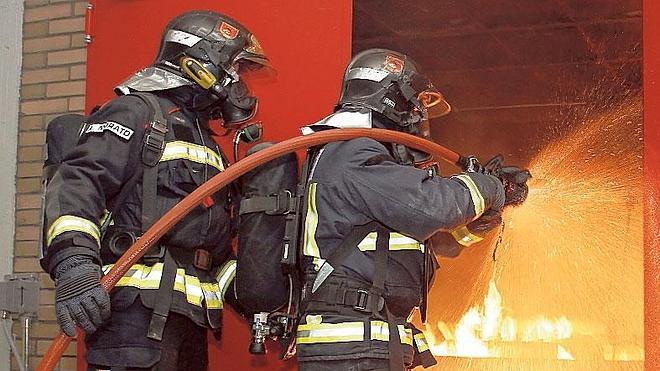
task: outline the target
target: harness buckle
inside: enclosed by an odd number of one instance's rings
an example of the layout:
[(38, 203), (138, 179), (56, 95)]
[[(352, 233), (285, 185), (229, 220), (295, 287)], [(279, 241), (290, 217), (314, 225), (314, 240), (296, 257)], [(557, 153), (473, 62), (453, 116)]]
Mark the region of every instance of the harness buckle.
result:
[(194, 252), (193, 263), (194, 267), (202, 270), (209, 271), (211, 264), (211, 259), (210, 254), (207, 250), (201, 249), (196, 249)]
[(166, 134), (168, 130), (167, 125), (166, 123), (163, 123), (157, 120), (154, 120), (151, 122), (151, 126), (152, 130), (156, 131), (162, 134)]
[(288, 190), (283, 191), (269, 196), (275, 198), (275, 205), (276, 205), (274, 209), (265, 211), (265, 214), (270, 215), (286, 215), (292, 212), (294, 208), (292, 202), (293, 196), (292, 192)]
[(357, 292), (356, 304), (353, 307), (354, 310), (362, 312), (368, 312), (367, 308), (369, 301), (369, 292), (366, 290), (362, 289), (358, 289)]
[(149, 148), (158, 150), (159, 151), (164, 149), (165, 145), (164, 136), (161, 134), (150, 133), (145, 136), (144, 142), (145, 146), (149, 147)]

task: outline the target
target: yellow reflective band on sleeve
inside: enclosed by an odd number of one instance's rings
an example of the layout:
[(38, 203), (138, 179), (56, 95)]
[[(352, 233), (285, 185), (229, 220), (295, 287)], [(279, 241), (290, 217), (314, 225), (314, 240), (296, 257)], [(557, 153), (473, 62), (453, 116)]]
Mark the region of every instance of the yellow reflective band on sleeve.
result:
[(174, 141), (166, 143), (162, 156), (160, 160), (161, 162), (179, 159), (186, 159), (198, 163), (211, 165), (220, 171), (224, 171), (224, 165), (220, 156), (211, 149), (205, 146), (181, 141)]
[(224, 263), (218, 273), (217, 278), (218, 284), (221, 290), (223, 297), (227, 290), (232, 280), (235, 276), (237, 264), (236, 260), (232, 259)]
[(402, 325), (397, 325), (399, 333), (400, 340), (402, 344), (406, 344), (412, 346), (413, 342), (413, 334), (411, 329), (407, 328), (406, 328)]
[(298, 326), (296, 342), (299, 344), (332, 343), (343, 342), (364, 341), (364, 326), (363, 322), (344, 322), (342, 323), (335, 323), (302, 324)]
[[(390, 251), (403, 250), (416, 250), (424, 252), (424, 245), (416, 240), (398, 233), (390, 233), (389, 248)], [(358, 244), (358, 248), (362, 251), (376, 251), (377, 232), (371, 232)]]
[(458, 243), (466, 247), (468, 247), (475, 243), (477, 243), (483, 240), (483, 238), (470, 232), (466, 225), (455, 229), (451, 231), (451, 234)]
[(459, 180), (465, 184), (469, 190), (474, 208), (475, 215), (475, 219), (482, 215), (485, 210), (485, 202), (483, 196), (474, 182), (469, 176), (464, 174), (460, 174), (453, 177)]
[(421, 353), (426, 351), (429, 350), (428, 342), (424, 334), (425, 333), (419, 333), (414, 335), (415, 346), (416, 346), (418, 352)]
[[(381, 321), (371, 321), (370, 329), (372, 334), (370, 336), (371, 340), (385, 341), (389, 341), (389, 327), (387, 322)], [(397, 325), (398, 330), (401, 343), (413, 346), (412, 345), (413, 339), (412, 330), (404, 327), (403, 325)]]
[[(210, 309), (223, 309), (222, 292), (217, 282), (200, 282), (198, 278), (187, 274), (183, 268), (178, 268), (176, 272), (175, 282), (173, 288), (174, 290), (184, 294), (187, 302), (193, 305)], [(154, 290), (158, 289), (162, 275), (163, 263), (157, 263), (152, 266), (148, 266), (140, 264), (133, 265), (123, 277), (118, 282), (116, 286), (132, 287), (143, 290)], [(103, 266), (103, 270), (105, 274), (112, 268), (113, 264)]]
[(318, 215), (316, 203), (316, 191), (317, 183), (310, 183), (307, 195), (307, 207), (304, 228), (303, 254), (307, 256), (314, 257), (314, 264), (317, 271), (322, 264), (320, 257), (320, 252), (315, 237), (318, 224)]
[(100, 246), (100, 230), (96, 223), (93, 222), (81, 217), (70, 215), (62, 215), (52, 223), (48, 230), (47, 237), (47, 245), (50, 245), (55, 238), (62, 233), (75, 231), (87, 234), (94, 238)]

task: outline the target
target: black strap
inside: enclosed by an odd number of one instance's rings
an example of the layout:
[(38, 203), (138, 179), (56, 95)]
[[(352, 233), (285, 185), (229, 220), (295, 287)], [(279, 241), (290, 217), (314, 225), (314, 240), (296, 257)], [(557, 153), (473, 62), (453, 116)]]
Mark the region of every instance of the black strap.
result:
[[(149, 93), (135, 92), (131, 94), (139, 98), (149, 107), (150, 113), (150, 125), (144, 135), (144, 144), (142, 152), (142, 159), (146, 167), (156, 167), (156, 178), (157, 176), (157, 165), (164, 148), (165, 138), (164, 136), (168, 130), (167, 122), (163, 114), (159, 103), (155, 96)], [(122, 187), (119, 193), (112, 201), (112, 206), (108, 209), (109, 214), (100, 230), (104, 234), (112, 219), (112, 215), (119, 209), (128, 196), (133, 190), (139, 179), (143, 176), (143, 182), (145, 171), (143, 167), (139, 167)], [(148, 215), (155, 215), (156, 211), (147, 210)], [(144, 209), (143, 211), (143, 228), (142, 232), (146, 231), (144, 220)], [(159, 141), (161, 132), (163, 138)], [(149, 174), (150, 179), (155, 174)], [(156, 220), (152, 220), (148, 227)], [(143, 210), (145, 204), (143, 197)], [(155, 206), (155, 201), (150, 203)]]
[(426, 323), (427, 316), (428, 300), (428, 294), (430, 289), (430, 285), (436, 270), (437, 266), (437, 261), (432, 253), (432, 243), (431, 239), (424, 242), (424, 257), (422, 277), (423, 277), (422, 288), (422, 300), (420, 306), (420, 314), (422, 323)]
[(240, 203), (240, 215), (257, 212), (263, 212), (269, 215), (283, 215), (295, 211), (295, 200), (292, 193), (286, 189), (278, 193), (268, 196), (256, 196), (242, 199)]
[[(389, 240), (390, 236), (388, 230), (381, 226), (377, 231), (375, 259), (372, 285), (375, 291), (385, 294), (385, 283), (387, 275), (387, 267), (389, 251)], [(386, 306), (384, 308), (388, 324), (389, 336), (388, 351), (389, 349), (389, 363), (391, 371), (400, 370), (404, 370), (403, 350), (399, 333), (398, 326), (393, 315)]]
[(168, 124), (163, 114), (162, 109), (158, 101), (154, 95), (147, 93), (134, 93), (134, 95), (140, 98), (149, 106), (152, 113), (152, 119), (148, 128), (145, 134), (142, 153), (142, 161), (144, 165), (144, 169), (142, 173), (142, 185), (143, 189), (141, 221), (142, 223), (142, 232), (144, 232), (155, 222), (157, 215), (157, 192), (158, 164), (165, 148), (165, 138), (168, 131)]
[[(371, 307), (367, 312), (384, 312), (388, 323), (389, 337), (388, 349), (390, 370), (404, 370), (403, 350), (397, 324), (396, 319), (389, 310), (383, 298), (383, 306), (378, 309), (378, 305), (385, 292), (385, 283), (387, 276), (387, 268), (389, 252), (389, 230), (379, 223), (374, 221), (364, 225), (355, 227), (326, 260), (331, 266), (337, 268), (348, 258), (358, 244), (370, 233), (376, 231), (377, 235), (376, 242), (376, 249), (374, 259), (374, 270), (372, 276), (371, 290), (354, 290), (358, 296), (356, 300), (360, 301), (362, 299), (359, 295), (363, 292), (367, 295), (365, 299)], [(352, 306), (352, 299), (346, 295), (352, 291), (348, 289), (338, 289), (329, 287), (312, 293), (310, 289), (306, 288), (305, 292), (307, 296), (304, 300), (304, 311), (311, 302), (327, 302), (324, 305), (337, 305)], [(315, 303), (314, 307), (319, 305)]]
[(161, 341), (164, 329), (170, 309), (173, 297), (173, 289), (176, 277), (177, 265), (168, 249), (165, 249), (165, 253), (162, 274), (158, 289), (151, 319), (148, 330), (147, 337), (154, 340)]
[(312, 295), (309, 287), (306, 287), (307, 293), (307, 310), (317, 312), (328, 311), (351, 315), (353, 311), (365, 313), (380, 313), (383, 309), (385, 304), (385, 300), (383, 296), (371, 290), (365, 289), (368, 284), (364, 282), (358, 281), (345, 277), (338, 277), (332, 276)]

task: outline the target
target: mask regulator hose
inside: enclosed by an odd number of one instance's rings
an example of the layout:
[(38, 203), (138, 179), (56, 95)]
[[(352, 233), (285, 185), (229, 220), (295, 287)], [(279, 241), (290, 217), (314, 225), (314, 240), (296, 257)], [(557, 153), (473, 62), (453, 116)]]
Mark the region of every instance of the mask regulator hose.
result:
[[(164, 215), (145, 232), (143, 236), (134, 243), (114, 265), (110, 271), (101, 279), (101, 283), (105, 290), (110, 291), (124, 274), (172, 227), (205, 199), (249, 171), (276, 158), (295, 151), (331, 142), (349, 140), (361, 137), (366, 137), (382, 142), (396, 143), (431, 154), (437, 159), (441, 159), (453, 165), (461, 167), (459, 154), (440, 145), (425, 139), (405, 133), (382, 129), (332, 129), (305, 136), (300, 136), (289, 139), (257, 152), (237, 162), (212, 178), (187, 196)], [(51, 344), (38, 367), (37, 371), (50, 371), (54, 369), (72, 338), (60, 332)]]

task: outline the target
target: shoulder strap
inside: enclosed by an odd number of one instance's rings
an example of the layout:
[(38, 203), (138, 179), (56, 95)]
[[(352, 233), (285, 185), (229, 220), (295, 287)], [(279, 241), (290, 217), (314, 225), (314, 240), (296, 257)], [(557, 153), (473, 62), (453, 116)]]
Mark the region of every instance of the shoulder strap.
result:
[(168, 131), (168, 126), (161, 107), (155, 95), (148, 93), (136, 92), (131, 94), (141, 99), (149, 107), (149, 125), (146, 130), (143, 138), (143, 146), (141, 155), (144, 166), (137, 169), (132, 176), (122, 187), (118, 195), (114, 198), (112, 206), (109, 208), (110, 214), (105, 220), (104, 225), (100, 226), (103, 232), (111, 220), (111, 215), (119, 209), (128, 195), (134, 188), (141, 176), (143, 180), (142, 225), (143, 233), (155, 220), (156, 211), (155, 209), (156, 205), (155, 200), (157, 188), (157, 165), (163, 153), (165, 144), (165, 136)]
[(141, 219), (142, 229), (144, 233), (155, 221), (157, 214), (157, 190), (158, 164), (165, 148), (165, 143), (166, 135), (169, 130), (167, 121), (164, 116), (160, 104), (154, 94), (137, 92), (132, 94), (142, 99), (149, 106), (151, 113), (151, 120), (146, 130), (144, 138), (142, 153), (142, 161), (144, 165), (142, 173), (142, 186), (143, 190)]

